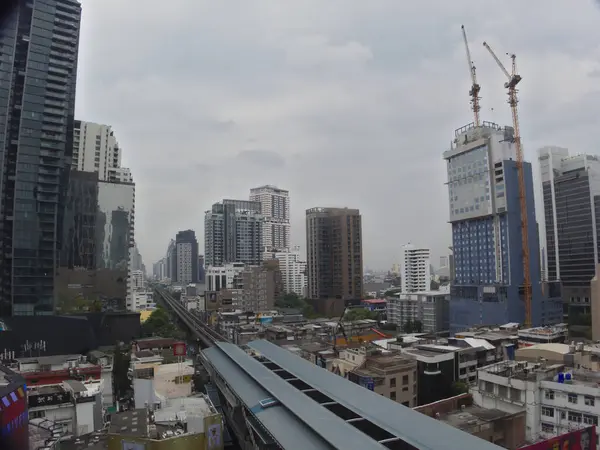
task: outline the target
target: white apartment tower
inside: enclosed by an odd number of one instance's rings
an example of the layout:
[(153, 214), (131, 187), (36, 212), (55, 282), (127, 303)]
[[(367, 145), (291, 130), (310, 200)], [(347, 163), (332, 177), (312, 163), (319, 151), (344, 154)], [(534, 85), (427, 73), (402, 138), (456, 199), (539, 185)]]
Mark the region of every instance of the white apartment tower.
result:
[(289, 191), (285, 190), (269, 185), (263, 186), (251, 189), (250, 194), (250, 201), (260, 202), (261, 208), (261, 213), (265, 219), (263, 225), (263, 245), (265, 252), (287, 251), (290, 247), (290, 208)]
[[(72, 169), (80, 171), (91, 172), (97, 172), (100, 181), (109, 181), (111, 178), (111, 170), (121, 168), (121, 157), (122, 153), (111, 126), (89, 122), (75, 120), (74, 127)], [(132, 180), (124, 180), (128, 183)]]
[(431, 273), (430, 249), (417, 247), (411, 244), (406, 244), (403, 248), (402, 270), (401, 283), (401, 293), (408, 293), (430, 291)]
[(283, 251), (281, 252), (265, 253), (265, 259), (271, 258), (278, 260), (284, 288), (284, 292), (289, 293), (294, 293), (300, 296), (305, 296), (306, 294), (307, 281), (306, 276), (306, 262), (301, 260), (300, 251), (299, 247), (295, 246), (292, 250)]

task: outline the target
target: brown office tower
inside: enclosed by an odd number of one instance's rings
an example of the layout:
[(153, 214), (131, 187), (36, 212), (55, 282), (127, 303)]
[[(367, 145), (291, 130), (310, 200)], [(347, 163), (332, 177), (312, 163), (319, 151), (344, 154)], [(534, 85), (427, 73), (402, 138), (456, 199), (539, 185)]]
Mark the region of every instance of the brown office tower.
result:
[(358, 209), (338, 208), (314, 208), (306, 210), (307, 254), (307, 268), (308, 288), (307, 297), (311, 299), (327, 298), (356, 299), (362, 298), (363, 290), (362, 233), (361, 217)]

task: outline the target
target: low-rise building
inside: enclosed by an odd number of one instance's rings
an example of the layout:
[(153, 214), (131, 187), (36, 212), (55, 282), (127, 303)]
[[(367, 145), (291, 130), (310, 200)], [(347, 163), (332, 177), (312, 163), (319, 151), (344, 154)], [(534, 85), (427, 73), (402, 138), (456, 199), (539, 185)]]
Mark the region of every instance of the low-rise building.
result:
[(450, 295), (448, 291), (423, 291), (425, 292), (405, 293), (397, 293), (391, 296), (387, 297), (387, 321), (401, 328), (405, 327), (407, 323), (421, 322), (422, 327), (420, 331), (428, 333), (435, 333), (449, 330), (449, 301)]
[(600, 384), (600, 375), (596, 372), (571, 369), (563, 364), (547, 364), (543, 362), (506, 361), (478, 369), (478, 384), (471, 390), (476, 404), (485, 408), (494, 408), (510, 413), (524, 411), (526, 416), (526, 440), (535, 442), (581, 428), (597, 425), (600, 412), (600, 396), (597, 389)]
[(103, 382), (84, 383), (76, 380), (67, 380), (59, 384), (35, 386), (28, 389), (28, 404), (30, 421), (36, 419), (40, 422), (48, 422), (54, 424), (54, 429), (62, 435), (70, 435), (77, 436), (101, 429), (104, 425), (102, 403)]
[(19, 358), (15, 359), (11, 367), (24, 377), (28, 386), (37, 386), (59, 384), (64, 381), (74, 379), (101, 381), (102, 369), (100, 365), (89, 362), (85, 355), (76, 355), (68, 355), (46, 356)]

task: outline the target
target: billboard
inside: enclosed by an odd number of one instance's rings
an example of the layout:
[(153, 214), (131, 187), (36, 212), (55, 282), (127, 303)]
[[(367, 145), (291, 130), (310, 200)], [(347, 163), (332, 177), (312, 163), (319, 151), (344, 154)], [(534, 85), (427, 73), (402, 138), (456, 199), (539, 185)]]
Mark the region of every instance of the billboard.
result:
[(597, 438), (595, 426), (591, 426), (589, 427), (566, 433), (556, 437), (521, 448), (520, 450), (596, 450)]
[(183, 357), (187, 355), (186, 343), (184, 342), (178, 342), (173, 345), (173, 356), (179, 356)]
[(23, 385), (18, 387), (13, 391), (0, 397), (0, 448), (3, 450), (16, 450), (27, 449), (29, 446), (28, 413), (26, 387)]

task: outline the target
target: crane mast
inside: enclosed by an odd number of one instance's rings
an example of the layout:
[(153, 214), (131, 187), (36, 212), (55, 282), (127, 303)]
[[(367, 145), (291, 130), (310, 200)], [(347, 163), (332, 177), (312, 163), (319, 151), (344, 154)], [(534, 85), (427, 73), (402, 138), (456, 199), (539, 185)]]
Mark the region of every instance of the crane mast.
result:
[(475, 126), (478, 127), (480, 126), (480, 118), (479, 114), (480, 108), (479, 99), (480, 85), (477, 83), (476, 70), (472, 60), (464, 25), (461, 25), (462, 33), (466, 51), (466, 53), (472, 84), (469, 94), (471, 98), (471, 102), (472, 108), (474, 114), (474, 118)]
[(528, 222), (526, 192), (523, 162), (523, 153), (519, 123), (518, 110), (518, 99), (516, 87), (522, 78), (517, 72), (516, 61), (516, 54), (510, 54), (512, 65), (512, 73), (509, 73), (488, 44), (484, 41), (483, 45), (487, 49), (507, 78), (504, 86), (508, 91), (508, 102), (511, 108), (514, 132), (514, 139), (516, 151), (516, 164), (518, 172), (519, 198), (521, 217), (522, 250), (523, 254), (523, 269), (524, 279), (523, 283), (525, 307), (525, 326), (530, 327), (532, 322), (531, 317), (531, 310), (532, 292), (530, 268), (530, 256), (528, 234)]

